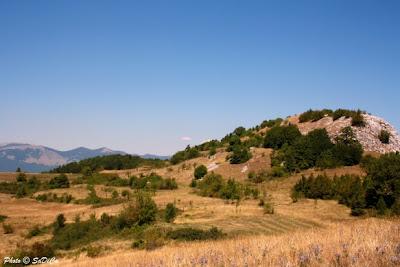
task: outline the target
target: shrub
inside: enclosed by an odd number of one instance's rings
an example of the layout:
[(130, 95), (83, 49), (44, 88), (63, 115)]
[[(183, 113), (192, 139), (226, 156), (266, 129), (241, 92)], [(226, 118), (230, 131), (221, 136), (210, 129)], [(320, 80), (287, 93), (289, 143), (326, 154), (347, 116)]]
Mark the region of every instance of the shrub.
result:
[(194, 171), (194, 176), (196, 179), (200, 179), (204, 177), (207, 173), (207, 171), (208, 171), (206, 166), (202, 165), (201, 165), (197, 167), (196, 167)]
[(192, 159), (200, 156), (200, 154), (199, 150), (195, 147), (191, 148), (190, 146), (187, 146), (185, 150), (181, 151), (179, 151), (172, 156), (170, 160), (171, 163), (175, 165), (186, 160)]
[(139, 193), (136, 196), (135, 202), (127, 207), (123, 211), (119, 216), (119, 219), (122, 223), (124, 227), (130, 227), (134, 225), (142, 225), (149, 224), (153, 223), (156, 219), (157, 211), (157, 207), (155, 203), (148, 194)]
[(14, 233), (14, 228), (9, 224), (7, 224), (3, 223), (3, 230), (4, 234), (10, 234)]
[(291, 125), (288, 126), (276, 126), (272, 128), (266, 133), (264, 141), (264, 147), (269, 148), (278, 149), (282, 147), (284, 144), (292, 145), (300, 136), (301, 138), (301, 134), (297, 126)]
[(381, 143), (385, 144), (389, 144), (391, 135), (388, 131), (384, 130), (381, 130), (379, 135), (378, 137), (381, 142)]
[(164, 218), (166, 222), (171, 223), (174, 221), (177, 215), (177, 211), (178, 211), (176, 207), (173, 203), (168, 203), (166, 207), (165, 212)]
[(303, 113), (299, 116), (299, 122), (301, 123), (311, 121), (317, 121), (321, 119), (326, 115), (331, 116), (333, 113), (333, 111), (328, 109), (320, 110), (313, 110), (311, 109)]
[(220, 175), (212, 173), (207, 175), (201, 181), (197, 183), (197, 187), (199, 188), (199, 192), (201, 196), (214, 197), (218, 197), (220, 191), (223, 187), (224, 186), (224, 182), (221, 175)]
[(265, 120), (261, 123), (260, 128), (264, 128), (269, 127), (269, 128), (277, 126), (280, 126), (281, 122), (282, 124), (283, 119), (279, 118), (272, 120)]
[(26, 176), (26, 174), (22, 172), (20, 172), (17, 174), (16, 181), (18, 182), (22, 182), (22, 183), (27, 181)]
[(57, 215), (56, 220), (54, 224), (54, 228), (56, 232), (57, 231), (62, 228), (65, 227), (65, 222), (66, 220), (64, 214), (60, 213), (62, 214)]
[(167, 233), (167, 237), (171, 239), (185, 241), (207, 240), (214, 240), (219, 239), (225, 236), (225, 235), (222, 231), (215, 227), (213, 227), (208, 230), (204, 230), (192, 228), (188, 227), (189, 228), (182, 228), (174, 230), (171, 231)]
[(365, 125), (364, 117), (363, 116), (361, 111), (359, 109), (357, 112), (353, 113), (352, 118), (352, 126), (359, 127), (364, 127)]
[(86, 250), (85, 248), (88, 257), (93, 258), (100, 256), (102, 252), (104, 249), (104, 247), (100, 246), (93, 246), (89, 245), (91, 246), (86, 247)]
[(228, 156), (229, 160), (231, 164), (239, 164), (247, 162), (252, 156), (248, 148), (244, 146), (237, 146), (233, 148), (232, 154)]
[(70, 184), (68, 178), (65, 174), (61, 174), (57, 176), (56, 176), (49, 181), (49, 188), (53, 189), (58, 188), (69, 188)]
[(234, 130), (233, 134), (234, 134), (240, 137), (246, 134), (246, 128), (242, 127), (241, 125), (240, 127), (238, 127)]
[(237, 182), (233, 179), (229, 179), (226, 184), (222, 187), (219, 193), (219, 197), (223, 199), (238, 200), (241, 198), (242, 188), (241, 189), (241, 184)]
[(41, 235), (41, 234), (45, 233), (45, 229), (44, 229), (37, 225), (34, 226), (28, 231), (27, 238), (30, 238)]
[(8, 216), (4, 215), (0, 215), (0, 223), (6, 221), (4, 220), (8, 218)]

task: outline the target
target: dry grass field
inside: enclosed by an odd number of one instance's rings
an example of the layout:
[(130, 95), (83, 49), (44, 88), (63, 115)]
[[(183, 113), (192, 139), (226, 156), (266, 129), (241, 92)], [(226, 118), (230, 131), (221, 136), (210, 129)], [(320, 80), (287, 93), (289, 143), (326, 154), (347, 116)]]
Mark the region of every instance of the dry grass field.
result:
[[(293, 204), (290, 194), (292, 187), (300, 178), (302, 174), (325, 173), (329, 176), (348, 174), (364, 174), (358, 166), (340, 168), (322, 171), (310, 170), (288, 177), (281, 178), (258, 185), (259, 190), (274, 207), (274, 214), (265, 214), (263, 208), (258, 206), (258, 200), (249, 199), (243, 200), (237, 205), (221, 199), (204, 197), (195, 194), (189, 184), (193, 177), (193, 169), (200, 164), (215, 167), (214, 172), (221, 174), (226, 178), (231, 177), (244, 182), (249, 171), (258, 171), (270, 168), (270, 149), (254, 149), (253, 153), (254, 157), (247, 163), (233, 166), (226, 162), (226, 152), (219, 152), (214, 158), (200, 157), (173, 166), (152, 170), (143, 168), (119, 171), (106, 171), (124, 177), (146, 173), (155, 172), (165, 177), (175, 178), (179, 186), (177, 190), (161, 190), (154, 193), (153, 198), (160, 209), (172, 202), (182, 211), (171, 226), (179, 228), (184, 226), (205, 229), (215, 226), (223, 230), (227, 235), (225, 239), (219, 241), (197, 242), (186, 243), (171, 241), (163, 247), (152, 251), (145, 251), (131, 248), (132, 241), (119, 238), (109, 238), (94, 242), (96, 246), (106, 246), (108, 250), (96, 259), (87, 257), (85, 252), (81, 253), (77, 249), (71, 252), (63, 251), (65, 257), (60, 259), (58, 265), (63, 266), (225, 266), (393, 266), (400, 263), (400, 220), (361, 219), (350, 216), (349, 208), (332, 200), (313, 200), (303, 199)], [(35, 225), (45, 226), (53, 222), (57, 214), (63, 213), (69, 223), (78, 215), (85, 221), (93, 213), (98, 219), (103, 212), (113, 215), (121, 211), (127, 203), (96, 208), (86, 205), (39, 202), (30, 198), (17, 199), (8, 194), (0, 194), (0, 214), (8, 216), (7, 223), (14, 227), (14, 233), (5, 235), (0, 228), (3, 237), (0, 241), (0, 256), (7, 256), (20, 245), (50, 239), (50, 234), (27, 239), (27, 232)], [(64, 189), (54, 189), (45, 191), (58, 194), (69, 193), (76, 199), (85, 199), (89, 191), (84, 183)], [(128, 188), (95, 185), (96, 193), (103, 198), (111, 198), (111, 190), (120, 192)], [(0, 180), (11, 181), (15, 179), (16, 173), (0, 174)], [(46, 180), (55, 175), (41, 175), (37, 178)], [(73, 181), (75, 176), (68, 176)]]
[(289, 233), (270, 235), (263, 235), (252, 237), (240, 237), (228, 240), (191, 243), (182, 243), (152, 251), (139, 251), (123, 252), (95, 259), (81, 259), (77, 262), (67, 261), (62, 265), (75, 267), (98, 266), (211, 266), (361, 266), (398, 266), (400, 262), (400, 225), (398, 221), (370, 219), (349, 222), (345, 224), (341, 223), (333, 223), (324, 228), (313, 228)]

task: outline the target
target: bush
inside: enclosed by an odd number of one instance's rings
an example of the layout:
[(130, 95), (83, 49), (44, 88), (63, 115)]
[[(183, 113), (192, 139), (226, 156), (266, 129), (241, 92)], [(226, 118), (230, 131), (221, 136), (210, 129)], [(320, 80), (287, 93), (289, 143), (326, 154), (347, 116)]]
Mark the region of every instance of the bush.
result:
[(301, 123), (311, 121), (317, 121), (325, 117), (327, 115), (332, 117), (333, 111), (329, 109), (319, 110), (313, 110), (311, 109), (303, 113), (299, 116), (299, 122)]
[(45, 229), (44, 229), (37, 225), (36, 225), (33, 227), (28, 231), (27, 238), (30, 238), (41, 235), (41, 234), (45, 233)]
[(177, 215), (178, 208), (177, 210), (176, 206), (172, 203), (168, 203), (166, 207), (165, 212), (164, 218), (166, 222), (171, 223), (174, 221)]
[(200, 156), (200, 153), (196, 147), (191, 148), (190, 146), (187, 146), (185, 150), (181, 151), (179, 151), (172, 156), (170, 160), (171, 163), (175, 165), (186, 160), (192, 159)]
[(264, 141), (264, 147), (269, 148), (277, 149), (281, 148), (284, 144), (290, 145), (294, 143), (297, 139), (301, 137), (301, 134), (297, 126), (291, 125), (287, 126), (276, 126), (272, 128), (266, 133)]
[(228, 158), (231, 164), (239, 164), (247, 162), (252, 156), (248, 148), (244, 146), (237, 146), (233, 148), (232, 154), (228, 156)]
[(16, 181), (18, 182), (22, 182), (22, 183), (27, 181), (26, 176), (26, 174), (22, 172), (20, 172), (17, 174)]
[(213, 227), (208, 230), (204, 230), (192, 228), (188, 227), (190, 228), (182, 228), (174, 230), (171, 231), (167, 233), (167, 237), (171, 239), (185, 241), (207, 240), (214, 240), (219, 239), (225, 236), (225, 235), (222, 231), (215, 227)]
[(56, 220), (54, 224), (54, 230), (57, 231), (62, 228), (65, 227), (65, 222), (66, 220), (64, 214), (59, 214), (58, 216), (57, 214)]
[(155, 173), (151, 173), (150, 175), (146, 176), (139, 177), (139, 178), (134, 176), (130, 177), (129, 182), (129, 183), (133, 189), (138, 189), (153, 190), (153, 191), (158, 189), (163, 190), (173, 190), (177, 188), (178, 188), (178, 186), (174, 178), (168, 178), (164, 179), (160, 176)]
[(365, 125), (365, 123), (363, 115), (361, 111), (359, 109), (357, 112), (353, 113), (352, 118), (352, 126), (359, 127), (364, 127)]
[(3, 230), (4, 234), (10, 234), (14, 233), (14, 228), (9, 224), (7, 224), (3, 223)]
[(263, 207), (265, 215), (266, 214), (274, 214), (274, 208), (272, 203), (271, 203), (268, 202), (264, 203)]
[(272, 128), (270, 127), (280, 126), (281, 122), (282, 124), (283, 119), (279, 118), (272, 120), (265, 120), (261, 123), (260, 128), (262, 129), (267, 127)]
[(6, 221), (4, 220), (8, 218), (8, 216), (4, 215), (0, 215), (0, 223)]
[(208, 171), (206, 166), (202, 165), (201, 165), (197, 167), (196, 167), (194, 171), (194, 176), (196, 179), (200, 179), (204, 177), (207, 173), (207, 171)]
[(50, 189), (61, 188), (69, 188), (70, 186), (70, 184), (68, 178), (65, 174), (61, 174), (57, 176), (56, 176), (50, 180), (48, 184)]
[(205, 176), (202, 181), (198, 182), (197, 185), (200, 191), (199, 192), (201, 196), (212, 197), (218, 197), (220, 191), (223, 187), (224, 186), (224, 182), (221, 175), (220, 175), (212, 173)]
[(135, 202), (127, 207), (123, 211), (118, 217), (121, 223), (122, 222), (124, 227), (130, 227), (134, 225), (142, 225), (149, 224), (153, 223), (156, 219), (157, 211), (157, 207), (155, 203), (149, 195), (141, 193), (137, 194)]
[(389, 144), (391, 135), (388, 131), (384, 130), (381, 130), (379, 135), (378, 137), (381, 142), (381, 143), (385, 144)]

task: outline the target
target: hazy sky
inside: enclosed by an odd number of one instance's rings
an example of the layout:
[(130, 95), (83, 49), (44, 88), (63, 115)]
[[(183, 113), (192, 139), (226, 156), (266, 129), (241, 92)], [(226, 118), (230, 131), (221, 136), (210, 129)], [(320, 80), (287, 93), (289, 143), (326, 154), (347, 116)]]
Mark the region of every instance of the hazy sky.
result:
[(45, 145), (60, 149), (69, 149), (79, 146), (94, 148), (104, 146), (132, 153), (147, 153), (170, 154), (190, 143), (197, 143), (210, 138), (219, 138), (241, 125), (248, 127), (259, 124), (262, 120), (301, 112), (309, 108), (360, 108), (385, 118), (400, 129), (400, 1), (339, 1), (241, 1), (223, 0), (203, 1), (18, 1), (0, 1), (0, 142), (25, 142)]

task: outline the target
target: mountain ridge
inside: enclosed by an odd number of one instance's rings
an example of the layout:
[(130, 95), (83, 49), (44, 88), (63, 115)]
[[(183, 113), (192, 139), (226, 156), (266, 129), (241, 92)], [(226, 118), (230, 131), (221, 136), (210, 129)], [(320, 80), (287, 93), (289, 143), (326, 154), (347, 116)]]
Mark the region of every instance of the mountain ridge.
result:
[[(41, 145), (22, 143), (4, 143), (0, 145), (0, 171), (14, 171), (18, 168), (20, 168), (24, 171), (33, 172), (38, 172), (47, 171), (55, 167), (72, 162), (94, 157), (99, 156), (111, 155), (118, 154), (125, 155), (129, 153), (121, 151), (113, 150), (106, 147), (102, 147), (95, 149), (90, 149), (82, 146), (69, 150), (64, 151)], [(141, 157), (148, 158), (158, 158), (165, 159), (169, 157), (165, 156), (161, 156), (149, 154), (146, 154)]]

